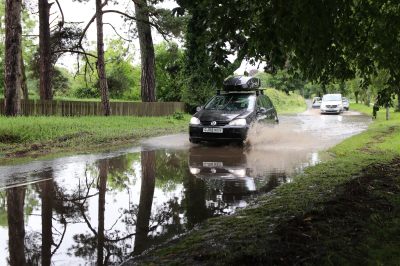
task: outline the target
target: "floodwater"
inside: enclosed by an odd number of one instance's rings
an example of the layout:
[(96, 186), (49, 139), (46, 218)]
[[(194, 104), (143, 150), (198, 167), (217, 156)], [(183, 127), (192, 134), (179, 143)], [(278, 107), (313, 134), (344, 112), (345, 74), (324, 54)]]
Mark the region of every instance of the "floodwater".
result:
[(258, 126), (251, 130), (247, 147), (190, 145), (186, 134), (159, 137), (146, 140), (138, 147), (128, 147), (124, 150), (99, 154), (73, 156), (51, 160), (40, 160), (22, 165), (0, 167), (0, 265), (20, 265), (24, 263), (49, 265), (118, 264), (129, 256), (137, 254), (188, 231), (209, 217), (231, 214), (249, 204), (261, 193), (267, 193), (281, 184), (292, 181), (296, 173), (321, 161), (321, 151), (367, 128), (370, 119), (357, 113), (349, 112), (339, 116), (335, 115), (320, 116), (317, 111), (311, 110), (300, 115), (280, 117), (280, 125)]

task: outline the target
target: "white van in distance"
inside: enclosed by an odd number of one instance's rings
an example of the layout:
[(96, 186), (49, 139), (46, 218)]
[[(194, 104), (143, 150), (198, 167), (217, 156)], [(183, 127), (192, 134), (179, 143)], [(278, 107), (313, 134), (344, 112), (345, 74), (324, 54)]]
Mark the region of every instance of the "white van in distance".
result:
[(342, 96), (341, 94), (325, 94), (322, 99), (320, 110), (321, 114), (330, 113), (334, 113), (339, 114), (343, 111), (343, 107)]

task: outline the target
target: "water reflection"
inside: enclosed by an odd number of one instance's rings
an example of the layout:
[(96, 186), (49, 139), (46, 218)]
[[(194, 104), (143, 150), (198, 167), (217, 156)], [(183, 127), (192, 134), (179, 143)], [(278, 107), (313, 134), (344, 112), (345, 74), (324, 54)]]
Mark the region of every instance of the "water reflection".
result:
[(45, 181), (0, 190), (0, 232), (4, 237), (0, 241), (0, 264), (20, 265), (29, 264), (86, 264), (109, 265), (121, 263), (127, 256), (139, 254), (150, 247), (161, 243), (192, 228), (209, 217), (230, 214), (243, 207), (258, 193), (270, 191), (280, 184), (288, 181), (290, 174), (298, 170), (299, 166), (317, 160), (316, 156), (303, 151), (295, 156), (292, 150), (290, 157), (285, 153), (274, 153), (283, 157), (266, 160), (266, 156), (270, 156), (267, 151), (248, 150), (238, 147), (205, 147), (198, 146), (185, 150), (147, 150), (115, 156), (107, 156), (94, 161), (86, 160), (66, 164), (61, 168), (46, 166), (43, 170), (28, 173), (31, 178)]
[[(217, 214), (229, 214), (233, 212), (238, 208), (245, 207), (250, 198), (259, 192), (268, 192), (280, 184), (286, 182), (288, 169), (272, 168), (265, 168), (268, 164), (263, 164), (264, 167), (253, 168), (249, 167), (256, 151), (248, 151), (239, 147), (227, 147), (223, 149), (219, 147), (208, 147), (196, 146), (189, 149), (189, 168), (192, 175), (204, 182), (207, 188), (204, 194), (207, 208), (213, 210), (213, 215)], [(267, 160), (265, 152), (261, 156), (264, 161)]]
[(9, 188), (6, 193), (7, 195), (7, 215), (8, 221), (9, 251), (9, 263), (12, 265), (26, 265), (25, 256), (24, 244), (25, 234), (24, 209), (25, 191), (24, 187)]

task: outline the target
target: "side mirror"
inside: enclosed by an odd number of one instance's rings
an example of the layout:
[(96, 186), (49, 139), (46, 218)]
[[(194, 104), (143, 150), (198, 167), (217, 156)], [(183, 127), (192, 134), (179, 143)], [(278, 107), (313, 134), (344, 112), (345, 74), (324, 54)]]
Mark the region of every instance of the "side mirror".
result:
[(257, 113), (260, 114), (266, 114), (267, 112), (267, 111), (264, 107), (260, 107), (259, 109), (258, 107)]
[(203, 106), (200, 106), (196, 107), (196, 112), (198, 112), (203, 109)]

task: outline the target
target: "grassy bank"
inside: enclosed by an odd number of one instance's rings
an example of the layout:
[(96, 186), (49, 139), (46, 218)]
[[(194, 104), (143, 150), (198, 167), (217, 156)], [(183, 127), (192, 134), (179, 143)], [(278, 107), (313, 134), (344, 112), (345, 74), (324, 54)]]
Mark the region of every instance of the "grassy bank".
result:
[(306, 105), (305, 101), (303, 97), (295, 93), (290, 93), (289, 95), (284, 92), (271, 88), (269, 88), (265, 90), (265, 94), (270, 98), (274, 105), (277, 110), (278, 114), (289, 114), (298, 113), (302, 112), (306, 110)]
[(305, 173), (294, 178), (293, 182), (282, 185), (269, 194), (259, 198), (255, 206), (243, 210), (233, 216), (210, 219), (198, 229), (185, 236), (128, 263), (149, 264), (178, 264), (189, 265), (193, 264), (220, 265), (240, 264), (289, 265), (297, 264), (326, 265), (358, 264), (377, 265), (397, 265), (400, 260), (398, 249), (400, 245), (400, 115), (391, 112), (392, 121), (384, 121), (382, 115), (364, 132), (348, 139), (331, 149), (333, 159), (306, 169)]
[(12, 118), (0, 117), (0, 159), (0, 163), (4, 163), (16, 157), (37, 156), (61, 152), (86, 152), (91, 150), (100, 149), (113, 145), (117, 146), (122, 144), (129, 145), (140, 138), (183, 131), (187, 129), (189, 116), (185, 115), (180, 119), (176, 119), (172, 117), (59, 117), (20, 117)]

